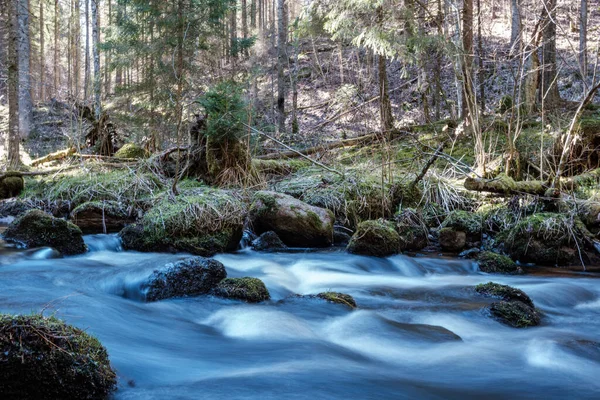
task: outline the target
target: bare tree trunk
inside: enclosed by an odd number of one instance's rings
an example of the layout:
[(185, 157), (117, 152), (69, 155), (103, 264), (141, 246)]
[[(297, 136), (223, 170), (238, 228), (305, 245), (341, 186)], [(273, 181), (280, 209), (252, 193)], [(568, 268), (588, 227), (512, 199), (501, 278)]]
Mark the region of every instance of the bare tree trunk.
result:
[(519, 50), (521, 38), (522, 25), (521, 12), (521, 0), (511, 0), (511, 37), (510, 41), (511, 51), (515, 52)]
[(473, 91), (472, 80), (473, 48), (473, 0), (464, 0), (462, 14), (462, 36), (463, 58), (462, 66), (463, 78), (463, 94), (464, 98), (461, 111), (462, 119), (467, 119), (469, 112), (473, 112), (470, 108), (470, 104), (473, 103)]
[(58, 98), (59, 84), (59, 71), (58, 67), (59, 63), (58, 57), (59, 35), (59, 26), (58, 22), (59, 6), (59, 1), (55, 0), (54, 3), (54, 51), (53, 64), (54, 91), (53, 96)]
[(19, 27), (19, 12), (20, 0), (6, 0), (8, 7), (9, 37), (8, 40), (8, 90), (9, 112), (8, 152), (8, 163), (9, 169), (14, 169), (18, 167), (20, 163), (19, 150), (19, 143), (20, 139), (19, 130), (19, 102), (19, 70), (18, 49), (20, 40)]
[(587, 74), (587, 37), (588, 7), (587, 0), (581, 0), (580, 9), (580, 19), (579, 42), (579, 59), (581, 71), (584, 83), (586, 82)]
[(557, 0), (544, 0), (544, 8), (542, 13), (543, 17), (543, 62), (542, 83), (543, 93), (540, 93), (544, 99), (544, 103), (550, 108), (555, 107), (560, 103), (561, 99), (558, 89), (557, 78), (556, 55), (556, 14)]
[(85, 1), (85, 42), (84, 81), (84, 99), (87, 101), (89, 97), (90, 77), (90, 45), (89, 25), (90, 27), (89, 18), (89, 2), (92, 0), (82, 0)]
[(81, 33), (80, 14), (80, 0), (74, 0), (74, 4), (75, 10), (74, 9), (73, 28), (74, 33), (73, 42), (74, 49), (72, 56), (74, 57), (73, 64), (73, 77), (75, 90), (74, 94), (75, 98), (79, 98), (80, 92), (80, 61), (81, 57), (80, 40)]
[[(248, 31), (247, 10), (247, 1), (245, 0), (241, 0), (242, 14), (241, 19), (242, 17), (242, 33), (243, 39), (247, 39), (248, 35)], [(248, 57), (248, 49), (244, 49), (244, 56)]]
[(94, 61), (94, 77), (93, 81), (94, 105), (95, 116), (98, 121), (100, 119), (101, 111), (101, 78), (100, 63), (99, 44), (100, 40), (99, 23), (99, 6), (100, 0), (91, 0), (92, 24), (93, 57)]
[(44, 0), (40, 0), (39, 26), (40, 42), (40, 53), (39, 88), (39, 100), (44, 102), (45, 96), (45, 73), (44, 40)]
[(22, 138), (27, 138), (31, 129), (32, 113), (31, 81), (30, 64), (30, 38), (29, 15), (29, 0), (18, 0), (18, 19), (19, 27), (18, 31), (19, 35), (17, 55), (19, 64), (18, 68), (19, 76), (19, 132)]
[(230, 45), (232, 61), (234, 63), (239, 51), (237, 43), (237, 4), (233, 2), (233, 6), (230, 12)]
[(256, 1), (258, 0), (251, 0), (250, 11), (250, 27), (253, 31), (256, 27), (256, 16), (257, 8)]
[[(111, 58), (111, 50), (105, 52), (105, 64), (104, 87), (105, 85), (104, 92), (104, 96), (109, 95), (111, 88), (111, 74), (110, 70)], [(107, 25), (108, 27), (112, 26), (113, 21), (112, 20), (112, 1), (108, 0), (108, 9), (107, 14), (108, 18)]]
[(284, 62), (286, 58), (287, 34), (285, 20), (285, 0), (278, 0), (277, 7), (278, 31), (278, 41), (277, 45), (278, 55), (277, 65), (278, 73), (278, 96), (277, 100), (278, 120), (278, 126), (279, 132), (285, 132), (285, 89), (284, 66)]
[[(10, 24), (8, 20), (8, 11), (9, 6), (8, 4), (8, 0), (0, 0), (0, 68), (6, 68), (8, 64), (8, 39), (9, 33), (8, 31)], [(7, 97), (7, 82), (3, 80), (0, 80), (0, 101), (4, 102)]]

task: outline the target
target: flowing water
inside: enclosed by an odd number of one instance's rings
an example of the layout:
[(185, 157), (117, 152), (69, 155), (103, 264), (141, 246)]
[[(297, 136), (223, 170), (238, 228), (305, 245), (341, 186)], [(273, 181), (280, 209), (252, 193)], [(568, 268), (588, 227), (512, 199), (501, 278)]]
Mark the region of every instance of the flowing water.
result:
[[(338, 251), (264, 254), (247, 250), (215, 257), (224, 264), (230, 277), (251, 276), (261, 278), (271, 293), (272, 301), (256, 305), (206, 296), (144, 303), (140, 282), (156, 268), (186, 255), (122, 252), (115, 236), (99, 235), (85, 237), (91, 252), (81, 256), (61, 258), (51, 249), (26, 250), (0, 249), (0, 312), (17, 313), (45, 310), (97, 336), (107, 349), (121, 381), (115, 399), (289, 399), (510, 398), (600, 398), (600, 280), (582, 272), (559, 275), (492, 276), (479, 272), (474, 262), (436, 258), (397, 256), (381, 259), (351, 255)], [(490, 280), (518, 287), (530, 295), (543, 314), (543, 326), (519, 330), (497, 323), (486, 314), (485, 307), (491, 300), (477, 296), (471, 287)], [(313, 299), (289, 297), (294, 294), (313, 294), (329, 290), (349, 293), (356, 299), (360, 309), (351, 311), (344, 306)]]

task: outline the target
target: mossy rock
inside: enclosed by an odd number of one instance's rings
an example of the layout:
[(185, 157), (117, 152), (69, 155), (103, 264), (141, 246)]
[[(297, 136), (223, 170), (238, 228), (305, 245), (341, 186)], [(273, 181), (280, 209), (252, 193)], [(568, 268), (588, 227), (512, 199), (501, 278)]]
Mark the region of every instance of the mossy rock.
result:
[(4, 233), (4, 237), (7, 241), (19, 244), (27, 248), (46, 246), (52, 247), (66, 255), (71, 255), (85, 253), (87, 249), (82, 237), (82, 232), (79, 227), (62, 219), (56, 218), (40, 210), (30, 210), (13, 221)]
[(221, 281), (211, 292), (213, 295), (221, 297), (241, 300), (250, 303), (256, 303), (268, 300), (270, 299), (270, 295), (264, 283), (259, 278), (246, 277), (241, 278), (227, 278)]
[(490, 273), (513, 274), (518, 274), (523, 272), (521, 268), (510, 258), (507, 256), (488, 251), (478, 252), (476, 258), (480, 270), (484, 272)]
[(255, 233), (260, 234), (269, 231), (274, 231), (288, 247), (327, 247), (332, 245), (334, 216), (332, 212), (326, 209), (312, 206), (289, 195), (268, 191), (260, 191), (255, 194), (249, 212), (249, 222)]
[(37, 208), (33, 203), (27, 201), (17, 200), (5, 200), (0, 202), (0, 218), (11, 216), (16, 218), (22, 215), (28, 211)]
[(85, 233), (104, 233), (104, 229), (107, 232), (118, 232), (128, 224), (132, 223), (135, 219), (128, 206), (122, 203), (114, 201), (106, 201), (102, 202), (86, 202), (76, 207), (70, 214), (70, 219)]
[(485, 232), (494, 234), (512, 227), (518, 220), (518, 215), (504, 204), (483, 204), (476, 210), (476, 214), (480, 216), (482, 223), (482, 230)]
[(198, 188), (182, 191), (175, 199), (165, 196), (152, 208), (146, 213), (137, 225), (124, 228), (120, 234), (125, 249), (141, 251), (183, 251), (202, 256), (211, 256), (217, 253), (236, 250), (243, 233), (244, 221), (247, 213), (246, 205), (237, 193), (230, 191), (207, 188)]
[(5, 177), (0, 182), (0, 199), (4, 199), (18, 196), (22, 192), (24, 188), (24, 181), (22, 177), (17, 175), (18, 173), (9, 171), (9, 172), (4, 173)]
[(167, 264), (159, 270), (155, 270), (142, 286), (142, 291), (145, 292), (147, 301), (154, 301), (178, 297), (184, 297), (195, 296), (208, 293), (214, 288), (227, 276), (225, 268), (222, 263), (213, 259), (209, 259), (201, 257), (190, 258)]
[(144, 149), (137, 145), (132, 143), (127, 143), (122, 146), (114, 155), (114, 157), (119, 158), (123, 158), (138, 159), (145, 158), (149, 155)]
[(449, 213), (444, 220), (441, 228), (452, 228), (456, 230), (465, 232), (469, 239), (478, 239), (481, 234), (482, 228), (482, 221), (480, 216), (475, 213), (461, 210), (456, 210)]
[(540, 325), (541, 318), (538, 312), (532, 307), (519, 301), (499, 301), (491, 304), (489, 309), (492, 316), (493, 316), (498, 320), (503, 323), (516, 328), (522, 328)]
[(116, 374), (111, 368), (107, 352), (98, 340), (82, 330), (69, 325), (54, 317), (46, 317), (37, 314), (27, 315), (14, 315), (0, 314), (0, 392), (3, 399), (58, 399), (71, 400), (107, 398), (116, 386)]
[(347, 247), (349, 253), (373, 256), (384, 257), (399, 253), (401, 244), (401, 239), (392, 222), (380, 219), (365, 221), (359, 224)]
[(429, 244), (428, 237), (428, 230), (422, 216), (421, 212), (413, 208), (404, 208), (395, 215), (396, 229), (400, 236), (400, 249), (403, 250), (417, 251), (422, 249)]
[(505, 301), (517, 301), (525, 304), (531, 307), (535, 307), (532, 301), (526, 293), (519, 289), (517, 289), (507, 285), (503, 285), (493, 282), (489, 282), (484, 284), (480, 284), (475, 287), (476, 292), (480, 294), (488, 297), (492, 297), (501, 299)]
[(261, 234), (259, 237), (252, 241), (252, 249), (259, 251), (274, 251), (287, 249), (287, 247), (275, 232), (269, 231)]
[(585, 238), (592, 239), (591, 235), (579, 218), (574, 218), (567, 215), (554, 213), (538, 213), (523, 219), (510, 229), (503, 232), (497, 236), (497, 240), (504, 244), (505, 251), (514, 259), (523, 262), (529, 262), (544, 265), (566, 265), (577, 260), (581, 251), (585, 246)]
[(466, 246), (467, 236), (465, 232), (457, 230), (453, 228), (446, 227), (441, 229), (439, 233), (439, 240), (440, 246), (443, 250), (453, 252), (458, 252), (462, 250)]
[(338, 292), (323, 292), (316, 295), (317, 297), (332, 303), (341, 304), (349, 307), (353, 309), (358, 307), (353, 297), (347, 294)]

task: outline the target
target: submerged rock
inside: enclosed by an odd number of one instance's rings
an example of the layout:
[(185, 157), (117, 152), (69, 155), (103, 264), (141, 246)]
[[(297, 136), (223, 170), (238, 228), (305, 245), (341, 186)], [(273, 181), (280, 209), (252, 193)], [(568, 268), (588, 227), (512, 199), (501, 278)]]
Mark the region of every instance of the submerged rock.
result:
[(400, 249), (401, 239), (392, 222), (381, 219), (365, 221), (359, 224), (347, 247), (347, 251), (351, 253), (356, 254), (384, 257), (399, 253)]
[(52, 247), (66, 255), (80, 254), (86, 252), (87, 248), (82, 237), (82, 231), (75, 225), (62, 219), (56, 218), (40, 210), (30, 210), (13, 221), (4, 233), (5, 240), (23, 245), (28, 248), (47, 246)]
[(476, 254), (474, 257), (478, 264), (481, 271), (489, 273), (518, 274), (523, 272), (521, 268), (509, 257), (489, 251), (484, 251)]
[(142, 290), (146, 291), (146, 301), (154, 301), (176, 297), (181, 297), (194, 296), (208, 293), (221, 281), (226, 278), (226, 270), (222, 263), (218, 261), (201, 257), (193, 257), (165, 265), (162, 269), (153, 271), (153, 273), (142, 286)]
[(267, 191), (260, 191), (255, 194), (254, 199), (249, 211), (249, 222), (256, 233), (261, 234), (268, 231), (274, 231), (286, 245), (293, 247), (327, 247), (333, 244), (333, 230), (334, 216), (332, 212), (326, 209), (312, 206), (291, 196), (279, 193)]
[(261, 234), (259, 237), (252, 241), (252, 249), (259, 251), (273, 251), (287, 249), (287, 247), (275, 232), (269, 231)]
[(458, 252), (465, 248), (466, 244), (467, 237), (465, 232), (456, 230), (452, 228), (447, 227), (441, 229), (439, 233), (439, 242), (442, 249), (446, 251), (454, 252)]
[(519, 301), (501, 301), (490, 304), (490, 313), (501, 322), (516, 328), (521, 328), (539, 325), (541, 319), (539, 313), (532, 307)]
[(213, 294), (220, 297), (236, 299), (251, 303), (257, 303), (270, 299), (270, 295), (264, 283), (259, 278), (246, 277), (241, 278), (227, 278), (222, 280), (211, 292)]
[(98, 233), (111, 232), (117, 232), (122, 229), (128, 224), (132, 223), (135, 219), (131, 214), (127, 206), (115, 201), (108, 201), (104, 202), (86, 202), (76, 207), (71, 213), (70, 218), (84, 233)]
[(53, 317), (45, 317), (41, 315), (13, 315), (0, 314), (0, 392), (3, 399), (61, 399), (68, 400), (91, 399), (104, 399), (116, 388), (116, 375), (110, 365), (107, 352), (97, 339), (79, 329), (66, 324), (62, 321)]
[(234, 192), (209, 188), (199, 188), (183, 191), (174, 200), (166, 196), (145, 214), (139, 223), (125, 227), (120, 233), (124, 249), (142, 251), (183, 251), (202, 256), (211, 256), (217, 253), (236, 250), (242, 237), (244, 220), (246, 216), (246, 206), (239, 196)]
[(487, 296), (502, 299), (501, 301), (492, 303), (489, 307), (490, 314), (501, 322), (516, 328), (520, 328), (539, 325), (541, 318), (532, 301), (523, 291), (506, 285), (502, 285), (491, 282), (484, 284), (476, 285), (476, 291), (481, 294)]

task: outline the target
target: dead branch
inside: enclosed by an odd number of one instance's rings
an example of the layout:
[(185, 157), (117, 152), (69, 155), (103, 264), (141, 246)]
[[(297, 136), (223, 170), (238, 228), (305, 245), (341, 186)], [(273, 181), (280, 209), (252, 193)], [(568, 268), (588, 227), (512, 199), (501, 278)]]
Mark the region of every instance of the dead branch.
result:
[(47, 162), (59, 160), (64, 159), (76, 153), (76, 148), (72, 147), (67, 149), (58, 151), (37, 159), (32, 160), (30, 166), (36, 166)]

